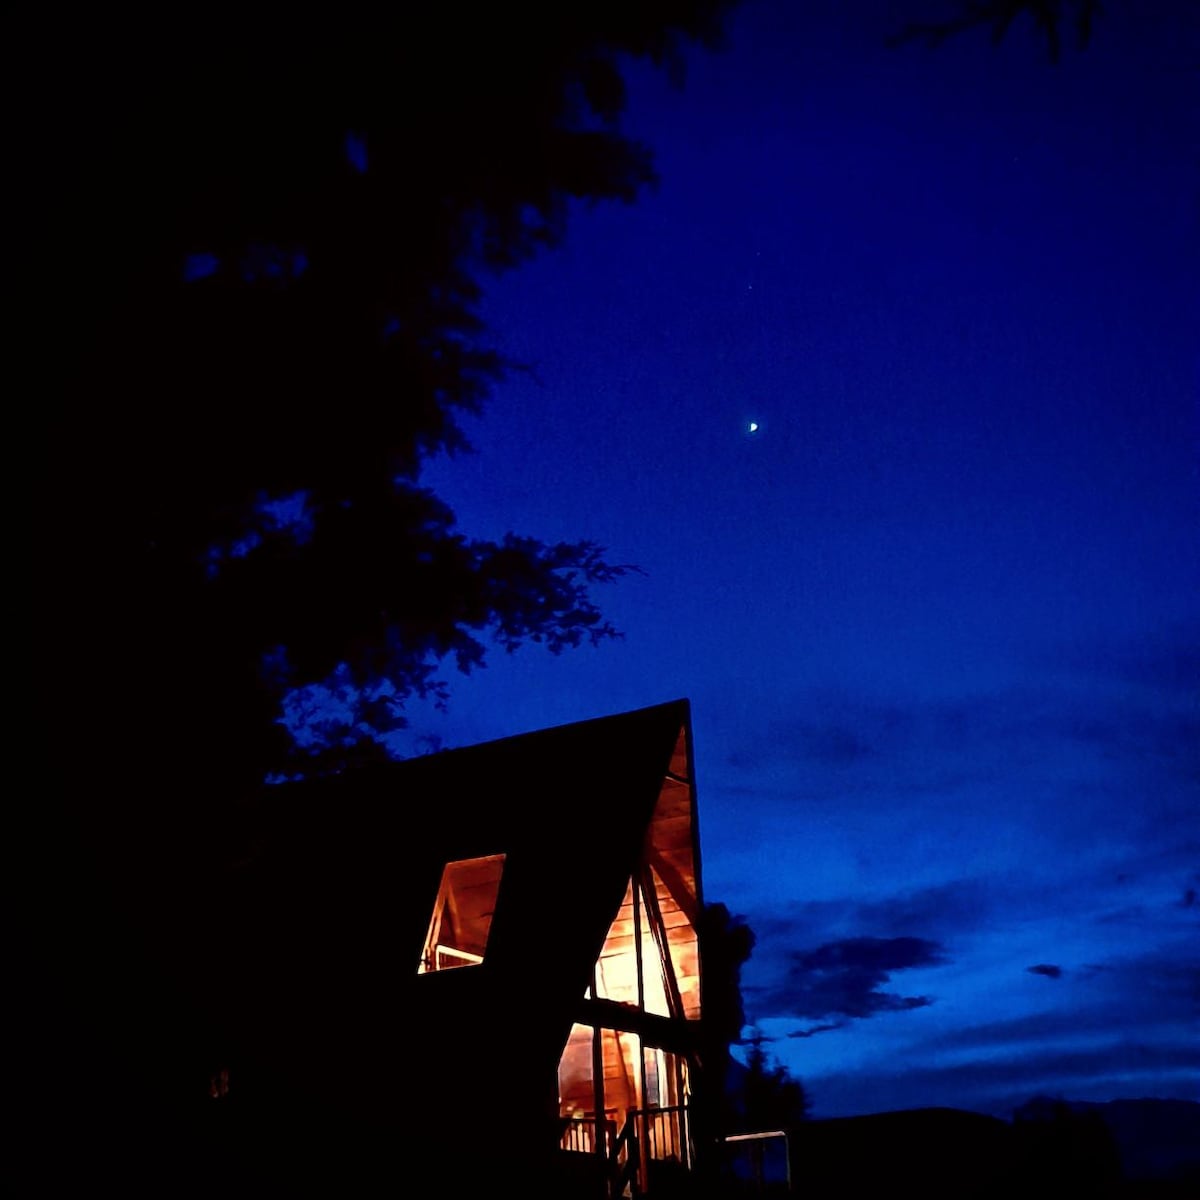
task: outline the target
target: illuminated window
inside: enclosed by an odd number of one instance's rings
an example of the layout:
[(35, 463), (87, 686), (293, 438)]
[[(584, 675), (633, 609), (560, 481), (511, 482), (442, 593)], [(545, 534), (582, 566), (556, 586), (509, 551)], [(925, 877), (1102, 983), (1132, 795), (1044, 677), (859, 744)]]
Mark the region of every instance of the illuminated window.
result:
[(481, 964), (484, 959), (505, 859), (503, 854), (450, 862), (444, 868), (418, 971), (424, 973)]

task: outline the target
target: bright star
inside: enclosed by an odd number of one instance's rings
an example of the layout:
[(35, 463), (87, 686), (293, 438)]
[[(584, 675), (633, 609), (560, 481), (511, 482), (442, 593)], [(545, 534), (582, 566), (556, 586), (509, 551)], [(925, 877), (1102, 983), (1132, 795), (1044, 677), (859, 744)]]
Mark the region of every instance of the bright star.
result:
[(757, 422), (751, 421), (748, 426), (748, 432), (753, 433), (757, 432), (759, 426)]

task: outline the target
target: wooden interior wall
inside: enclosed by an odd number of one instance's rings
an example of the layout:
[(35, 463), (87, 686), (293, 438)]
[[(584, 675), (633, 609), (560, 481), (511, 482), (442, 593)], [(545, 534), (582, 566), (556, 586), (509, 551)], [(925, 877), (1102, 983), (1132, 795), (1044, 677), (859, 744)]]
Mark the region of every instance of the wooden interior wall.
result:
[(652, 869), (658, 905), (666, 931), (674, 973), (687, 1019), (695, 1020), (700, 1018), (700, 964), (696, 927), (699, 916), (698, 884), (694, 850), (693, 811), (693, 792), (685, 731), (681, 730), (672, 759), (670, 772), (665, 779), (656, 805), (648, 840), (647, 859)]
[[(625, 1006), (642, 1007), (646, 1013), (695, 1021), (701, 1017), (700, 964), (697, 931), (700, 904), (695, 846), (694, 799), (685, 729), (681, 729), (645, 838), (643, 858), (636, 877), (631, 879), (603, 944), (595, 972), (595, 997)], [(601, 1030), (604, 1110), (622, 1125), (629, 1109), (642, 1107), (642, 1050), (639, 1035), (607, 1028)], [(592, 1025), (575, 1024), (560, 1063), (560, 1112), (562, 1116), (594, 1112)], [(679, 1104), (686, 1093), (686, 1063), (680, 1055), (663, 1053), (660, 1087), (655, 1098), (659, 1105)], [(635, 921), (640, 923), (642, 989), (639, 999), (638, 956)], [(665, 948), (669, 963), (665, 972), (659, 946)], [(642, 890), (635, 898), (635, 882), (641, 880)]]

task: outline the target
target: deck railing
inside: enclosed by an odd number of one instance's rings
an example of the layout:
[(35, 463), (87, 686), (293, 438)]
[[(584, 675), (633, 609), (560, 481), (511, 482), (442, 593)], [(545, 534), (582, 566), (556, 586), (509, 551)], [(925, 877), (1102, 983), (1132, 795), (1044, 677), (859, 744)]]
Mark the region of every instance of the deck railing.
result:
[(688, 1125), (688, 1111), (685, 1105), (628, 1110), (626, 1123), (619, 1135), (616, 1121), (607, 1116), (598, 1120), (594, 1115), (582, 1115), (563, 1118), (560, 1146), (565, 1150), (603, 1156), (607, 1161), (612, 1196), (621, 1196), (628, 1189), (633, 1196), (647, 1190), (654, 1162), (674, 1162), (680, 1168), (690, 1167), (693, 1158)]
[(617, 1125), (615, 1120), (606, 1116), (599, 1119), (590, 1115), (564, 1117), (560, 1144), (562, 1149), (578, 1152), (596, 1154), (599, 1148), (607, 1158), (616, 1139)]
[(631, 1111), (630, 1116), (636, 1119), (639, 1138), (646, 1159), (659, 1160), (673, 1159), (684, 1166), (690, 1165), (692, 1158), (688, 1125), (688, 1112), (686, 1104)]

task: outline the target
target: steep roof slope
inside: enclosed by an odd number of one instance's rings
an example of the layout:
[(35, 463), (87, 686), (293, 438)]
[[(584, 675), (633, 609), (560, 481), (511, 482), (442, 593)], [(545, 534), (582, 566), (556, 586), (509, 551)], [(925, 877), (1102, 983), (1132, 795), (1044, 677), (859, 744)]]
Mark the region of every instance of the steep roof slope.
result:
[[(417, 1093), (431, 1111), (486, 1100), (533, 1112), (544, 1094), (552, 1099), (556, 1060), (640, 851), (690, 709), (684, 700), (271, 790), (257, 815), (256, 854), (231, 882), (224, 949), (230, 1024), (259, 1062), (303, 1087), (312, 1078), (378, 1116), (408, 1105)], [(484, 962), (475, 968), (418, 975), (417, 970), (443, 868), (452, 861), (499, 854), (506, 856)]]

